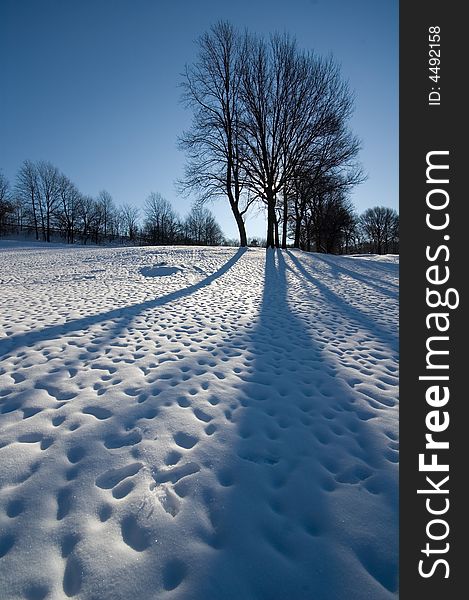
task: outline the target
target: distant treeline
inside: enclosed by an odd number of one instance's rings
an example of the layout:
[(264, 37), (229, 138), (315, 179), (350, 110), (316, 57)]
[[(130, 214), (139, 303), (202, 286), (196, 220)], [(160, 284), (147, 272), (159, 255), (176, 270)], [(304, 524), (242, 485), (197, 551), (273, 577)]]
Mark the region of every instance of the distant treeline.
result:
[[(96, 198), (83, 195), (73, 183), (51, 163), (24, 161), (12, 186), (0, 171), (0, 236), (21, 236), (43, 241), (59, 241), (85, 244), (126, 243), (148, 245), (239, 245), (239, 240), (225, 238), (212, 213), (205, 207), (194, 205), (186, 217), (181, 218), (169, 202), (158, 193), (151, 193), (145, 201), (143, 211), (130, 204), (116, 205), (108, 191), (101, 191)], [(300, 233), (300, 247), (307, 251), (348, 254), (360, 252), (399, 253), (399, 218), (397, 212), (387, 207), (374, 207), (357, 216), (350, 202), (338, 201), (334, 195), (324, 194), (311, 203), (303, 218), (304, 223)], [(266, 246), (266, 239), (248, 238), (247, 243), (252, 246)], [(289, 233), (294, 240), (293, 220)]]
[(126, 243), (156, 245), (221, 245), (224, 241), (223, 233), (211, 212), (206, 208), (195, 205), (185, 218), (181, 218), (166, 199), (157, 193), (151, 193), (145, 202), (143, 213), (135, 206), (127, 203), (117, 206), (108, 192), (103, 190), (95, 198), (82, 194), (74, 183), (50, 162), (41, 161), (37, 162), (24, 161), (18, 172), (15, 184), (11, 186), (7, 179), (0, 173), (0, 235), (29, 236), (42, 241), (63, 241), (70, 244), (79, 243), (85, 244)]

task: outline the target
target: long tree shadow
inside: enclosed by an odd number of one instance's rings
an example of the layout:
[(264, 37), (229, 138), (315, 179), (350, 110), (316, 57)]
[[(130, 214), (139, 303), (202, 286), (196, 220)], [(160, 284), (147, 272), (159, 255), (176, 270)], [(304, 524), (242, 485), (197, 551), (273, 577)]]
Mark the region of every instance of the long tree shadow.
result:
[(171, 303), (191, 295), (209, 285), (219, 278), (235, 265), (247, 249), (241, 247), (223, 266), (209, 276), (194, 284), (157, 298), (126, 307), (121, 307), (97, 314), (69, 321), (62, 324), (50, 326), (39, 330), (30, 331), (0, 339), (0, 355), (4, 356), (24, 346), (30, 346), (40, 342), (49, 341), (71, 335), (77, 332), (86, 330), (95, 325), (103, 322), (117, 319), (119, 323), (113, 333), (127, 324), (144, 311)]
[[(321, 254), (314, 254), (315, 259), (323, 262), (329, 266), (333, 275), (338, 276), (342, 274), (346, 275), (374, 289), (383, 295), (391, 298), (396, 301), (398, 297), (398, 285), (386, 280), (380, 284), (376, 282), (376, 279), (382, 278), (383, 274), (382, 263), (380, 268), (369, 268), (367, 263), (367, 273), (363, 275), (357, 268), (353, 269), (346, 268), (342, 262), (340, 265), (333, 259)], [(390, 275), (395, 275), (398, 271), (398, 265), (388, 265)], [(369, 264), (371, 261), (367, 261)], [(356, 267), (359, 265), (353, 265)]]
[[(296, 255), (290, 251), (286, 251), (289, 257), (300, 275), (306, 280), (317, 288), (322, 295), (326, 304), (339, 307), (343, 316), (355, 323), (360, 327), (365, 329), (378, 338), (382, 343), (387, 344), (395, 353), (398, 343), (398, 335), (396, 330), (391, 331), (381, 325), (364, 313), (353, 306), (339, 295), (333, 291), (318, 278), (313, 276), (301, 263)], [(395, 325), (397, 330), (397, 322)]]
[(378, 277), (383, 271), (387, 272), (391, 275), (395, 275), (396, 272), (399, 268), (399, 264), (394, 262), (381, 261), (377, 261), (373, 259), (373, 255), (354, 255), (353, 257), (349, 255), (344, 255), (343, 258), (348, 261), (358, 264), (362, 266), (365, 266), (367, 271), (371, 273), (375, 273)]
[[(316, 339), (288, 303), (287, 268), (282, 253), (268, 250), (266, 254), (264, 292), (258, 321), (251, 331), (240, 336), (239, 345), (248, 348), (254, 359), (250, 374), (241, 377), (243, 381), (232, 402), (234, 428), (226, 451), (214, 459), (220, 472), (221, 489), (204, 491), (213, 531), (205, 536), (206, 541), (217, 550), (211, 562), (203, 566), (199, 589), (191, 594), (191, 599), (244, 600), (327, 600), (372, 598), (376, 600), (393, 598), (397, 588), (397, 490), (395, 465), (386, 458), (386, 437), (356, 403), (356, 394), (340, 377), (340, 370), (322, 350), (327, 339)], [(326, 299), (334, 304), (333, 309), (350, 314), (349, 307), (333, 294), (327, 294)]]

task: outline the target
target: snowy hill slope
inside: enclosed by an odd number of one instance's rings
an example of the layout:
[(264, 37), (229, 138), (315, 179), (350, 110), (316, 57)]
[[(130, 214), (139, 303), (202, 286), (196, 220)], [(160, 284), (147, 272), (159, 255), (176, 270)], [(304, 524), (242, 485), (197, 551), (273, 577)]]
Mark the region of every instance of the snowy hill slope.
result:
[(0, 373), (0, 598), (29, 598), (226, 600), (383, 600), (397, 597), (398, 265), (391, 261), (306, 254), (302, 252), (195, 248), (17, 248), (0, 250), (1, 310)]

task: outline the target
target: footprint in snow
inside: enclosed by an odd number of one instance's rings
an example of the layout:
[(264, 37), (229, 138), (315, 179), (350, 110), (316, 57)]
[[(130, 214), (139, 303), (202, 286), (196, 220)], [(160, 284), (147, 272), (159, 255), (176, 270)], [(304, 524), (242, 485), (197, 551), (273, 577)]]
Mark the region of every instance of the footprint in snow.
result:
[(123, 540), (130, 548), (137, 552), (142, 552), (150, 546), (152, 541), (151, 538), (150, 531), (140, 525), (134, 515), (127, 515), (121, 522), (121, 532)]

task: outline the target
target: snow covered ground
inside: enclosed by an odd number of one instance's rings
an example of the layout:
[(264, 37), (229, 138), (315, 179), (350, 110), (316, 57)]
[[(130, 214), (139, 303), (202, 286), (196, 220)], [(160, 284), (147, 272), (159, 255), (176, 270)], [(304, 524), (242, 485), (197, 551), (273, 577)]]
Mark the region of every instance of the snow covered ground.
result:
[(397, 597), (398, 355), (398, 260), (377, 260), (373, 257), (337, 257), (290, 251), (238, 250), (229, 248), (76, 248), (5, 245), (0, 250), (1, 311), (0, 350), (0, 593), (2, 599), (165, 600), (383, 600)]

